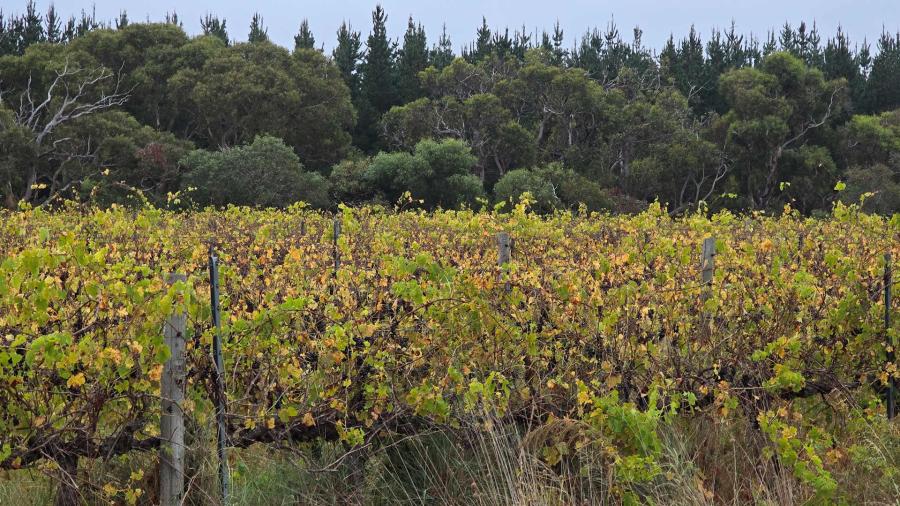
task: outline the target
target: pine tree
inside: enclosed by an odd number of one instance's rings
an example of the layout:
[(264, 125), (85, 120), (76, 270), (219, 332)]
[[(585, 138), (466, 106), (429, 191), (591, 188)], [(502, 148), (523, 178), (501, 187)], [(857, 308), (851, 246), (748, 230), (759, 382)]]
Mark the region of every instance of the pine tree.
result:
[(100, 26), (96, 19), (96, 9), (94, 8), (89, 16), (83, 9), (81, 12), (81, 17), (75, 29), (75, 37), (80, 37), (95, 29), (99, 28)]
[(11, 25), (7, 23), (7, 22), (1, 9), (0, 12), (0, 57), (7, 55), (14, 54), (16, 50), (16, 42)]
[(345, 22), (343, 22), (337, 33), (337, 44), (332, 53), (333, 59), (341, 75), (343, 80), (350, 90), (355, 105), (359, 92), (359, 68), (362, 55), (361, 48), (361, 37), (360, 32), (352, 30), (352, 27)]
[(727, 68), (728, 62), (727, 47), (727, 43), (723, 42), (721, 31), (714, 28), (706, 45), (706, 60), (704, 63), (706, 70), (705, 74), (708, 76), (712, 75), (717, 76), (723, 72)]
[(790, 24), (786, 22), (783, 26), (779, 36), (779, 43), (781, 51), (786, 51), (796, 55), (797, 53), (797, 49), (796, 34)]
[(617, 27), (614, 21), (610, 21), (604, 34), (604, 48), (601, 52), (601, 68), (600, 75), (601, 82), (606, 83), (613, 82), (618, 78), (619, 72), (623, 67), (628, 56), (629, 48), (622, 40)]
[(201, 28), (204, 35), (213, 36), (218, 38), (224, 42), (227, 46), (229, 44), (229, 40), (226, 28), (226, 20), (224, 19), (220, 20), (214, 15), (207, 13), (201, 20)]
[(713, 111), (722, 113), (727, 109), (727, 105), (719, 92), (719, 79), (722, 74), (732, 69), (743, 67), (748, 61), (748, 57), (743, 36), (738, 34), (733, 21), (728, 31), (723, 34), (718, 30), (714, 30), (706, 46), (706, 60), (704, 67), (703, 79), (701, 88), (696, 90), (700, 104), (695, 109), (702, 113)]
[(76, 36), (76, 28), (77, 24), (76, 20), (74, 16), (70, 16), (67, 21), (62, 31), (61, 36), (61, 42), (69, 42), (73, 40)]
[(747, 55), (747, 51), (744, 42), (744, 37), (736, 32), (736, 27), (734, 22), (732, 22), (729, 30), (725, 35), (725, 64), (727, 69), (739, 68), (745, 66), (748, 60)]
[(564, 41), (564, 32), (560, 25), (559, 21), (557, 20), (554, 26), (554, 30), (552, 38), (552, 50), (551, 63), (554, 65), (561, 66), (564, 64), (567, 57), (566, 51), (563, 47)]
[(654, 64), (650, 50), (643, 45), (643, 30), (636, 26), (632, 30), (633, 34), (631, 48), (626, 48), (624, 66), (636, 70), (637, 72), (642, 73), (652, 68)]
[(428, 64), (428, 55), (426, 34), (422, 25), (414, 23), (411, 16), (408, 21), (408, 26), (404, 37), (403, 44), (398, 54), (397, 63), (397, 76), (398, 96), (401, 103), (409, 102), (423, 96), (419, 80), (418, 73), (426, 68)]
[(452, 63), (454, 56), (452, 44), (446, 29), (446, 24), (444, 24), (442, 28), (442, 33), (437, 44), (433, 46), (429, 56), (429, 64), (439, 69), (443, 69)]
[(877, 44), (878, 52), (872, 61), (872, 69), (868, 80), (866, 92), (868, 96), (870, 112), (881, 112), (900, 108), (900, 63), (900, 32), (893, 36), (884, 31)]
[(14, 17), (9, 20), (7, 26), (7, 31), (12, 48), (12, 54), (21, 55), (24, 50), (22, 43), (24, 37), (25, 27), (22, 15), (17, 17)]
[(379, 113), (386, 111), (395, 101), (394, 84), (392, 79), (395, 53), (394, 48), (387, 36), (386, 27), (387, 16), (383, 8), (379, 4), (372, 13), (373, 26), (366, 43), (367, 51), (361, 69), (361, 76), (363, 92), (367, 102)]
[(681, 41), (679, 51), (679, 66), (676, 71), (676, 83), (683, 94), (693, 101), (703, 101), (702, 97), (708, 85), (707, 80), (711, 68), (714, 69), (722, 65), (721, 59), (725, 55), (719, 50), (718, 32), (714, 32), (707, 46), (707, 54), (709, 54), (709, 60), (705, 59), (703, 44), (700, 35), (692, 24), (687, 38)]
[(174, 25), (179, 27), (183, 27), (183, 23), (179, 19), (177, 12), (173, 11), (171, 14), (167, 12), (165, 18), (165, 23)]
[(807, 32), (807, 27), (806, 23), (801, 21), (799, 26), (795, 33), (794, 46), (793, 54), (803, 60), (806, 61), (809, 55), (809, 40)]
[(258, 12), (253, 15), (248, 36), (248, 42), (251, 43), (268, 42), (269, 40), (267, 33), (267, 29), (264, 25), (263, 17)]
[(524, 61), (525, 55), (528, 49), (531, 48), (532, 42), (532, 35), (528, 33), (524, 25), (523, 25), (520, 32), (517, 30), (514, 34), (512, 49), (512, 53), (518, 61)]
[(862, 44), (856, 51), (855, 61), (863, 77), (866, 78), (870, 75), (872, 62), (871, 51), (870, 45), (864, 37)]
[(33, 44), (39, 43), (45, 41), (45, 34), (41, 16), (38, 14), (36, 6), (33, 0), (29, 0), (26, 5), (26, 11), (21, 18), (21, 33), (18, 43), (18, 53), (22, 54), (26, 48)]
[(466, 55), (468, 60), (472, 63), (480, 61), (493, 53), (493, 38), (492, 33), (486, 21), (485, 17), (482, 18), (482, 25), (476, 30), (476, 39), (468, 54)]
[(315, 49), (315, 39), (309, 27), (308, 20), (304, 19), (301, 23), (298, 34), (294, 36), (295, 47), (294, 47), (295, 51), (301, 49)]
[(676, 71), (679, 61), (678, 53), (675, 46), (674, 35), (670, 32), (670, 36), (667, 40), (663, 48), (659, 54), (659, 58), (660, 72), (664, 80), (669, 84), (674, 84), (676, 77)]
[(823, 71), (827, 79), (844, 78), (850, 81), (858, 74), (858, 67), (854, 59), (854, 56), (850, 47), (850, 42), (843, 30), (839, 25), (835, 37), (827, 41), (823, 55)]
[(601, 64), (601, 53), (605, 52), (603, 37), (600, 35), (599, 30), (595, 27), (582, 35), (579, 45), (573, 49), (571, 56), (571, 65), (585, 70), (593, 79), (597, 79), (602, 75)]
[(818, 31), (815, 21), (811, 30), (807, 38), (806, 62), (808, 66), (815, 68), (821, 68), (823, 64), (823, 58), (821, 44), (821, 37)]
[(865, 78), (856, 56), (851, 48), (849, 39), (843, 31), (842, 27), (838, 26), (837, 32), (834, 38), (828, 40), (822, 55), (822, 69), (827, 79), (844, 78), (848, 83), (852, 102), (856, 108), (864, 107)]
[(745, 47), (745, 65), (750, 66), (755, 66), (761, 61), (762, 57), (762, 49), (761, 51), (759, 40), (751, 33), (749, 40)]
[(381, 6), (377, 5), (372, 14), (373, 27), (366, 41), (367, 50), (361, 68), (361, 98), (359, 108), (359, 117), (357, 143), (367, 153), (375, 148), (377, 140), (377, 123), (384, 112), (398, 103), (394, 78), (394, 67), (395, 45), (388, 39), (386, 29), (387, 15)]
[(769, 31), (768, 36), (766, 42), (763, 46), (762, 51), (762, 56), (764, 57), (775, 52), (778, 46), (777, 45), (775, 35), (773, 31)]
[(119, 16), (115, 21), (116, 29), (119, 30), (124, 29), (129, 23), (129, 21), (126, 10), (121, 10)]
[(45, 24), (45, 34), (47, 42), (53, 43), (57, 43), (61, 42), (62, 33), (61, 28), (61, 22), (59, 17), (53, 4), (51, 4), (44, 18)]
[(501, 35), (500, 31), (495, 32), (491, 44), (493, 52), (487, 54), (493, 54), (497, 56), (500, 61), (503, 61), (512, 55), (513, 49), (513, 40), (509, 35), (509, 31), (506, 27)]

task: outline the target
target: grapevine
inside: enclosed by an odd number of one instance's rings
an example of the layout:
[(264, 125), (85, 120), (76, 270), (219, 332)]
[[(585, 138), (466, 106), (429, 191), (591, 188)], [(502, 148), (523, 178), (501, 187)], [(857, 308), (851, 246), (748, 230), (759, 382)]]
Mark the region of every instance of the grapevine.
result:
[[(473, 414), (486, 413), (531, 426), (549, 426), (562, 420), (579, 421), (581, 443), (602, 446), (625, 483), (640, 483), (657, 477), (658, 423), (670, 416), (744, 417), (756, 425), (780, 457), (822, 497), (836, 493), (825, 455), (837, 442), (820, 417), (805, 416), (811, 399), (830, 397), (830, 415), (883, 416), (880, 394), (898, 370), (886, 360), (899, 328), (883, 328), (882, 278), (884, 253), (900, 259), (900, 219), (868, 215), (840, 204), (827, 219), (807, 219), (788, 209), (778, 217), (722, 213), (674, 219), (657, 206), (633, 217), (564, 212), (541, 218), (522, 204), (509, 213), (481, 211), (396, 212), (377, 207), (343, 208), (334, 216), (297, 206), (285, 211), (234, 208), (176, 213), (158, 209), (33, 209), (3, 214), (0, 232), (0, 405), (0, 467), (9, 469), (98, 458), (159, 448), (159, 377), (168, 353), (160, 330), (168, 314), (188, 312), (188, 375), (186, 414), (204, 423), (212, 417), (215, 388), (206, 257), (210, 245), (220, 254), (228, 441), (237, 448), (259, 442), (335, 440), (354, 447), (385, 434), (413, 432), (432, 425), (453, 426)], [(700, 281), (700, 245), (707, 236), (716, 238), (715, 277), (709, 286)], [(515, 239), (510, 262), (498, 266), (495, 235), (503, 230)], [(547, 446), (543, 453), (550, 463), (563, 457), (560, 447)], [(186, 273), (187, 282), (165, 285), (170, 272)], [(341, 220), (341, 235), (333, 242), (333, 217)], [(335, 271), (335, 243), (342, 261)]]

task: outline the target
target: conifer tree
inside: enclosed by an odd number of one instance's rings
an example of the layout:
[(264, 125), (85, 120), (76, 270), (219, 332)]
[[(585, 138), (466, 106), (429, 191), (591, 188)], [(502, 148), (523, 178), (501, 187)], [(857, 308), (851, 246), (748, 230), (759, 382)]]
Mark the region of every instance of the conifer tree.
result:
[(21, 34), (19, 40), (19, 54), (24, 53), (24, 49), (31, 45), (45, 41), (45, 34), (40, 14), (38, 14), (36, 6), (33, 0), (29, 0), (26, 5), (26, 10), (21, 19)]
[(872, 68), (868, 80), (866, 92), (868, 96), (869, 104), (868, 109), (872, 112), (881, 112), (900, 108), (900, 57), (900, 31), (895, 36), (883, 31), (877, 44), (878, 53), (872, 60)]
[(61, 33), (61, 41), (65, 42), (69, 42), (73, 40), (76, 36), (76, 29), (77, 25), (76, 20), (74, 16), (70, 16), (67, 21)]
[(201, 27), (203, 34), (216, 37), (223, 41), (227, 45), (229, 44), (229, 40), (226, 27), (226, 19), (219, 20), (219, 18), (211, 14), (207, 13), (201, 20)]
[(422, 91), (417, 74), (428, 66), (428, 54), (425, 30), (421, 24), (415, 24), (411, 16), (408, 21), (407, 31), (404, 36), (403, 44), (398, 54), (397, 61), (397, 75), (398, 97), (401, 103), (409, 102), (422, 96)]
[[(100, 24), (96, 18), (96, 10), (95, 8), (91, 10), (91, 14), (87, 14), (83, 9), (81, 12), (81, 16), (75, 28), (75, 37), (79, 37), (84, 35), (91, 31), (99, 28)], [(169, 15), (167, 14), (166, 18), (168, 21)]]
[(558, 66), (563, 66), (567, 56), (566, 51), (563, 47), (564, 41), (564, 32), (560, 25), (558, 19), (555, 23), (552, 39), (552, 44), (551, 63)]
[(797, 55), (798, 53), (796, 37), (796, 33), (795, 32), (789, 23), (785, 22), (779, 35), (779, 42), (780, 50), (792, 53), (792, 54)]
[(16, 49), (16, 41), (10, 25), (9, 26), (1, 9), (0, 11), (0, 57), (15, 53)]
[(435, 44), (430, 52), (429, 63), (438, 69), (442, 69), (449, 65), (454, 60), (454, 55), (451, 41), (446, 29), (446, 24), (444, 24), (442, 28), (442, 33), (436, 45)]
[(774, 32), (769, 30), (767, 39), (762, 48), (762, 56), (764, 57), (775, 52), (778, 48)]
[(527, 31), (523, 24), (521, 31), (515, 31), (512, 46), (512, 53), (518, 61), (524, 61), (525, 54), (532, 44), (532, 36)]
[(848, 83), (854, 104), (860, 105), (865, 86), (865, 78), (861, 73), (856, 58), (850, 45), (850, 41), (840, 25), (838, 26), (836, 35), (827, 41), (822, 56), (822, 69), (826, 78), (831, 79), (844, 78)]
[(821, 43), (821, 37), (818, 31), (815, 21), (811, 30), (807, 37), (807, 48), (805, 56), (805, 60), (807, 65), (814, 68), (821, 68), (823, 64), (823, 59)]
[(183, 23), (179, 19), (177, 12), (173, 11), (172, 13), (166, 13), (165, 19), (165, 23), (174, 25), (179, 27), (183, 27)]
[(308, 20), (305, 19), (301, 22), (298, 34), (294, 36), (294, 50), (305, 49), (315, 49), (315, 39), (309, 27)]
[(484, 16), (481, 25), (476, 32), (476, 39), (467, 54), (466, 59), (473, 63), (478, 62), (493, 53), (493, 42), (494, 38)]
[(359, 120), (357, 132), (358, 145), (366, 152), (374, 150), (377, 140), (377, 124), (382, 114), (398, 103), (397, 98), (394, 67), (395, 47), (388, 38), (386, 29), (387, 15), (381, 6), (377, 5), (372, 14), (373, 26), (366, 43), (367, 49), (361, 67), (361, 91), (359, 105)]
[(251, 43), (268, 42), (269, 40), (267, 33), (267, 29), (264, 25), (262, 16), (258, 12), (253, 15), (248, 36), (248, 42)]
[(115, 21), (116, 29), (120, 30), (125, 28), (129, 23), (129, 21), (126, 10), (121, 10), (119, 16)]
[(53, 43), (57, 43), (61, 42), (62, 32), (60, 19), (53, 4), (51, 4), (45, 16), (45, 37), (47, 42)]
[(360, 61), (362, 56), (361, 45), (361, 37), (360, 32), (354, 30), (347, 22), (343, 22), (337, 33), (337, 44), (332, 53), (333, 59), (340, 73), (343, 80), (350, 90), (355, 105), (359, 94), (359, 73)]

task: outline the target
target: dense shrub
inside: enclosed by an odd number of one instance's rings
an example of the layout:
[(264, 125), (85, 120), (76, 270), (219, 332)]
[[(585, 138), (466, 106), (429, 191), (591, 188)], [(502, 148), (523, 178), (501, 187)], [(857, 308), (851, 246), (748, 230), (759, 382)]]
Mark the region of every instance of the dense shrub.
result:
[(366, 173), (366, 181), (388, 201), (396, 202), (407, 190), (413, 199), (421, 200), (423, 205), (428, 208), (456, 208), (462, 205), (472, 205), (483, 193), (480, 180), (471, 174), (477, 160), (467, 145), (461, 141), (450, 139), (438, 141), (428, 139), (418, 143), (413, 153), (404, 152), (380, 153), (372, 161)]
[(229, 204), (268, 207), (284, 207), (294, 202), (305, 201), (316, 207), (324, 207), (329, 205), (328, 183), (320, 174), (305, 172), (296, 154), (279, 139), (268, 136), (259, 136), (249, 145), (213, 152), (197, 149), (181, 159), (188, 172), (185, 174), (183, 188), (191, 188), (190, 195), (197, 204), (221, 206)]

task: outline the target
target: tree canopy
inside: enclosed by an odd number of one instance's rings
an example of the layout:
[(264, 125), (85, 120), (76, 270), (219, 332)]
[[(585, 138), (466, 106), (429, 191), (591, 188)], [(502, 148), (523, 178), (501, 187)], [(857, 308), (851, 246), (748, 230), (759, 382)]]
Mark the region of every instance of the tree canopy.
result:
[[(639, 27), (626, 34), (614, 23), (586, 31), (571, 48), (559, 23), (541, 33), (494, 28), (484, 18), (458, 55), (445, 30), (430, 40), (423, 25), (411, 16), (400, 40), (387, 35), (388, 13), (378, 5), (365, 31), (342, 23), (332, 48), (301, 19), (290, 50), (270, 42), (262, 14), (252, 16), (245, 42), (232, 38), (224, 20), (211, 13), (199, 21), (198, 36), (188, 36), (175, 12), (160, 23), (132, 21), (124, 11), (112, 22), (97, 19), (92, 12), (66, 18), (51, 6), (45, 13), (29, 0), (20, 15), (0, 14), (0, 190), (5, 207), (15, 207), (21, 201), (41, 206), (64, 197), (126, 202), (135, 190), (154, 201), (207, 179), (191, 173), (234, 150), (248, 149), (261, 139), (278, 138), (309, 174), (320, 174), (324, 207), (373, 200), (390, 204), (408, 192), (427, 207), (470, 205), (481, 196), (503, 201), (529, 190), (545, 209), (587, 207), (624, 211), (641, 202), (661, 201), (673, 214), (700, 208), (780, 210), (786, 202), (808, 214), (829, 208), (836, 199), (864, 199), (870, 208), (888, 213), (897, 211), (900, 91), (900, 36), (884, 33), (873, 46), (853, 41), (842, 28), (828, 38), (812, 24), (787, 25), (761, 39), (737, 33), (734, 25), (705, 36), (693, 28), (681, 39), (672, 36), (662, 48), (647, 48)], [(280, 194), (282, 187), (250, 204), (279, 205), (301, 197)], [(224, 203), (231, 198), (214, 199), (200, 187), (194, 194), (203, 203)]]

